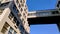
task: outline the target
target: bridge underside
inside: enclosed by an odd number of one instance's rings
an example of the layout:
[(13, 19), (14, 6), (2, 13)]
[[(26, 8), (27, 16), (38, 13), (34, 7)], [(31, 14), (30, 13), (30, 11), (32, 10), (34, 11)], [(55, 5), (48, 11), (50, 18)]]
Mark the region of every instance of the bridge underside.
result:
[(57, 24), (59, 28), (59, 32), (60, 30), (60, 23), (59, 25), (60, 21), (60, 16), (50, 16), (48, 17), (40, 17), (32, 18), (28, 18), (29, 25), (33, 25), (40, 24)]

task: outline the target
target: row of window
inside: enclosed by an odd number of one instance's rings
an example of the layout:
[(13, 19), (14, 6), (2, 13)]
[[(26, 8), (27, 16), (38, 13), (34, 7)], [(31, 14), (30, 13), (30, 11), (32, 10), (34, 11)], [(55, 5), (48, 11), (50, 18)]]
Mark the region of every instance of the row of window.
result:
[[(8, 33), (8, 34), (13, 34), (13, 33), (16, 34), (18, 32), (14, 31), (14, 29), (9, 26), (9, 24), (6, 21), (1, 31), (4, 34)], [(9, 27), (10, 27), (10, 28)], [(8, 29), (9, 28), (9, 29)]]
[(59, 14), (59, 11), (53, 11), (52, 14)]
[(23, 13), (24, 18), (26, 18), (27, 17), (25, 13)]
[[(24, 4), (25, 0), (20, 0), (21, 4), (19, 4), (18, 0), (16, 0), (18, 6), (21, 12), (24, 11), (26, 11), (26, 8), (21, 8), (24, 7)], [(20, 25), (19, 29), (21, 30), (21, 34), (23, 34), (24, 30), (24, 29), (23, 25)], [(26, 17), (25, 13), (23, 13), (23, 16)], [(24, 19), (22, 19), (22, 23), (24, 20), (24, 24), (25, 23)], [(20, 13), (17, 15), (22, 16)], [(23, 7), (21, 7), (21, 6), (22, 6)]]
[[(14, 17), (13, 13), (10, 14), (13, 15), (9, 17), (13, 17), (11, 19), (13, 18), (14, 22), (18, 25), (16, 26), (19, 26), (19, 22), (17, 21), (16, 17)], [(15, 4), (13, 7), (14, 12), (18, 14), (18, 16), (21, 17), (22, 16), (19, 12), (17, 13), (17, 12), (16, 9), (17, 11)], [(24, 29), (23, 25), (20, 25), (19, 29), (21, 30), (21, 33), (23, 33)], [(20, 20), (22, 24), (23, 20), (25, 24), (25, 22), (23, 18), (22, 20)], [(23, 11), (22, 7), (21, 10), (22, 11)], [(23, 15), (25, 16), (25, 12)]]
[(19, 12), (15, 4), (14, 4), (12, 8), (14, 12), (18, 15)]
[(15, 18), (12, 12), (11, 12), (8, 17), (9, 17), (10, 21), (11, 19), (14, 24), (15, 22), (17, 26), (19, 26), (19, 22), (16, 17)]
[[(20, 5), (18, 0), (16, 0), (16, 2), (21, 12), (23, 11), (23, 8), (21, 8), (21, 6), (24, 7), (24, 4), (22, 2), (24, 1), (25, 3), (25, 0), (20, 0), (21, 4)], [(25, 12), (27, 10), (25, 9), (24, 9)], [(26, 5), (25, 6), (26, 8)]]
[(8, 29), (6, 29), (10, 26), (9, 25), (6, 21), (1, 31), (3, 34), (7, 32)]
[(20, 0), (19, 1), (17, 0), (16, 1), (17, 5), (19, 2), (20, 1), (20, 4), (21, 3), (25, 3), (25, 0)]
[(36, 13), (32, 13), (28, 14), (28, 16), (30, 15), (34, 16), (32, 15), (48, 15), (55, 14), (59, 14), (59, 12), (57, 11), (54, 11), (50, 12), (44, 12)]
[(24, 28), (21, 24), (19, 28), (21, 32), (21, 34), (25, 33), (24, 32)]
[(15, 32), (14, 29), (10, 27), (9, 32), (8, 30), (8, 34), (17, 34), (16, 30)]
[[(19, 23), (15, 17), (14, 17), (13, 21), (14, 19), (14, 21), (17, 25), (18, 27), (19, 25)], [(21, 24), (19, 28), (23, 33), (24, 29), (24, 28)], [(11, 17), (10, 21), (13, 17), (13, 14), (11, 12), (9, 19)], [(21, 20), (24, 21), (24, 19)]]

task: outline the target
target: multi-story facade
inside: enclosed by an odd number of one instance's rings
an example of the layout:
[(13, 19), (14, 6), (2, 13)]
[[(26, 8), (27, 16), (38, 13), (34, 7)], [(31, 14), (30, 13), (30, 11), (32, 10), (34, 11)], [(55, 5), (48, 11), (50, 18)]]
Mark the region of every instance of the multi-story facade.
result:
[(30, 32), (30, 31), (29, 25), (27, 20), (28, 8), (27, 10), (26, 0), (1, 0), (0, 5), (0, 34), (29, 34)]

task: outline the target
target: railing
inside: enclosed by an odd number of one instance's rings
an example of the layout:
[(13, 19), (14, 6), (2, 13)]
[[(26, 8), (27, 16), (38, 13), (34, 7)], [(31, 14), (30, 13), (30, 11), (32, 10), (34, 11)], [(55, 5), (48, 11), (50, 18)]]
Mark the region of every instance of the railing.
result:
[(40, 17), (43, 16), (56, 16), (60, 15), (59, 11), (40, 11), (42, 12), (38, 12), (28, 13), (28, 17), (31, 16), (29, 17), (34, 16)]

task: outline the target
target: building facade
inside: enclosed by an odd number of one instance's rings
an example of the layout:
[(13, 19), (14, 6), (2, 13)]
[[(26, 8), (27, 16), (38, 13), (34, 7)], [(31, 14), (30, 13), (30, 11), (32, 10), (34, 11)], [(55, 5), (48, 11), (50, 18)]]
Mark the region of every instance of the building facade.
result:
[(28, 10), (26, 3), (26, 0), (0, 0), (0, 34), (29, 34), (30, 32), (30, 30), (29, 25), (27, 20)]

